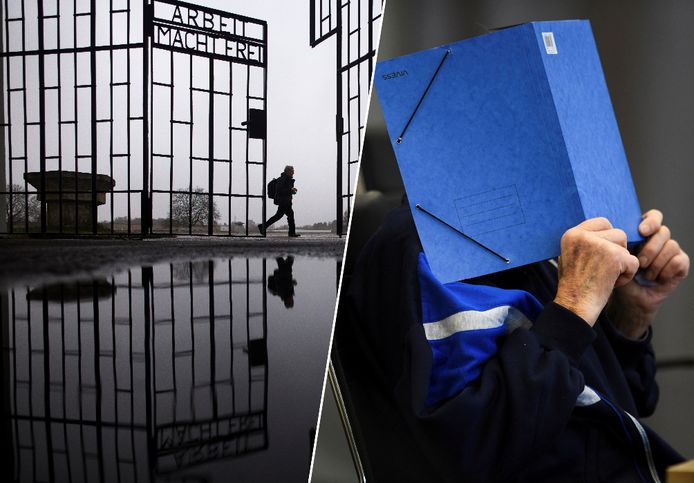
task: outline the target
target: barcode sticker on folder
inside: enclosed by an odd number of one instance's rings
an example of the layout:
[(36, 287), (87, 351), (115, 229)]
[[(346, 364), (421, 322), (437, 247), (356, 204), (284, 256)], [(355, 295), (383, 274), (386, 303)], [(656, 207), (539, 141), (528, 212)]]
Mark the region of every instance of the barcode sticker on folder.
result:
[(547, 54), (558, 54), (554, 38), (553, 32), (542, 32), (542, 36)]

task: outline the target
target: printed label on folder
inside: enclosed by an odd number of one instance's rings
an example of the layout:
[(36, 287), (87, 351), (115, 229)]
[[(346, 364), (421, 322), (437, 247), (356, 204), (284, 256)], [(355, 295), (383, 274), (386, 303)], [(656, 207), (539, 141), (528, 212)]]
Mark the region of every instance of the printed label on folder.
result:
[(556, 54), (558, 53), (555, 42), (553, 32), (542, 32), (542, 36), (547, 54)]
[(511, 185), (460, 198), (455, 200), (455, 206), (463, 232), (471, 236), (490, 232), (522, 224), (525, 222), (515, 185)]

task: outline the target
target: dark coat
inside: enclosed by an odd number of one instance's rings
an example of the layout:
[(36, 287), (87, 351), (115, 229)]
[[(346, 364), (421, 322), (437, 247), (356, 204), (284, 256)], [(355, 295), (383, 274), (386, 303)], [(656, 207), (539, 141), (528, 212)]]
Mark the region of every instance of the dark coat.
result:
[(283, 301), (294, 296), (295, 292), (294, 286), (298, 283), (293, 278), (292, 268), (294, 259), (293, 256), (289, 256), (285, 259), (281, 257), (276, 257), (278, 268), (274, 270), (273, 274), (269, 276), (267, 285), (268, 291), (274, 295), (281, 297)]
[[(636, 449), (633, 435), (627, 435), (603, 414), (577, 407), (576, 400), (587, 384), (622, 410), (641, 418), (653, 413), (658, 397), (651, 330), (643, 341), (626, 340), (612, 326), (603, 313), (593, 328), (569, 311), (553, 303), (557, 281), (556, 269), (547, 262), (517, 268), (468, 282), (526, 290), (545, 306), (531, 329), (519, 328), (503, 338), (496, 355), (483, 366), (479, 379), (456, 395), (430, 408), (425, 403), (433, 357), (422, 327), (417, 262), (421, 246), (408, 208), (393, 212), (362, 252), (350, 284), (348, 299), (349, 322), (358, 328), (374, 374), (382, 382), (374, 384), (384, 400), (391, 401), (409, 441), (402, 443), (415, 448), (421, 459), (413, 464), (404, 460), (396, 465), (413, 467), (412, 472), (426, 471), (426, 481), (488, 482), (649, 481), (643, 452)], [(667, 466), (682, 461), (682, 457), (650, 429), (646, 428), (657, 471), (662, 477)], [(400, 481), (418, 480), (411, 474)]]
[(294, 186), (295, 180), (289, 177), (286, 173), (282, 172), (277, 182), (276, 187), (274, 202), (277, 205), (291, 205), (293, 196), (292, 189)]

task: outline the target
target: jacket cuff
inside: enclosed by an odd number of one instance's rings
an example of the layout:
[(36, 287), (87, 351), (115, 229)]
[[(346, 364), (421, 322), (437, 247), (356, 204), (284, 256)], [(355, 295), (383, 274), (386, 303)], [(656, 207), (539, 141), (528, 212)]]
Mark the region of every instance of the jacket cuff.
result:
[(601, 322), (601, 327), (607, 336), (614, 351), (618, 358), (624, 365), (631, 366), (636, 365), (647, 353), (652, 352), (651, 342), (653, 334), (653, 330), (651, 326), (640, 339), (632, 339), (625, 336), (617, 329), (614, 327), (606, 316)]
[(557, 349), (565, 353), (573, 364), (577, 365), (583, 353), (596, 337), (594, 330), (585, 320), (558, 304), (551, 302), (543, 310), (534, 324), (531, 330), (539, 340), (540, 344), (549, 349)]

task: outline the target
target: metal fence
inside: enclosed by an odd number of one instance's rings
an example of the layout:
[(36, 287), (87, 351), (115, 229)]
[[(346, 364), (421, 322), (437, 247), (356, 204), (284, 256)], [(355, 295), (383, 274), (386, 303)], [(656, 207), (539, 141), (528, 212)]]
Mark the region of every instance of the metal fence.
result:
[(337, 165), (337, 231), (341, 236), (345, 231), (344, 217), (350, 213), (355, 189), (356, 174), (366, 121), (367, 108), (377, 45), (385, 0), (310, 0), (310, 43), (313, 48), (334, 36), (336, 48), (337, 78), (336, 115)]
[(173, 0), (2, 0), (2, 59), (0, 112), (3, 118), (0, 140), (2, 163), (0, 167), (0, 234), (107, 235), (122, 234), (144, 236), (162, 234), (248, 235), (256, 232), (254, 224), (265, 216), (267, 75), (267, 24), (263, 21)]
[(2, 397), (9, 423), (4, 460), (15, 481), (148, 481), (155, 475), (174, 475), (177, 471), (206, 462), (264, 450), (268, 447), (267, 408), (268, 381), (266, 260), (233, 259), (225, 261), (182, 262), (132, 269), (109, 278), (11, 290), (0, 296), (4, 390)]

